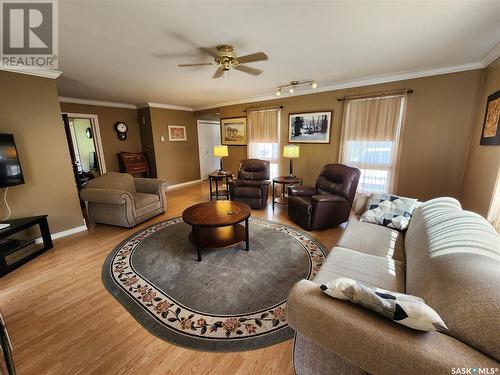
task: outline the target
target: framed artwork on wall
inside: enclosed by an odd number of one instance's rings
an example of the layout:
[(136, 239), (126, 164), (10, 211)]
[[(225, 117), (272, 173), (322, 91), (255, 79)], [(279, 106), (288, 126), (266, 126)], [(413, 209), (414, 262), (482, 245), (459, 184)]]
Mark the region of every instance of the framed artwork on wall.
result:
[(235, 118), (221, 119), (221, 141), (222, 145), (247, 145), (247, 135), (246, 128), (247, 120), (245, 116), (240, 118)]
[(173, 126), (169, 125), (168, 127), (169, 141), (187, 141), (186, 131), (186, 127), (184, 126)]
[(481, 134), (480, 145), (500, 145), (500, 90), (488, 96), (485, 115), (482, 132)]
[(289, 114), (289, 127), (288, 131), (289, 135), (288, 139), (289, 143), (311, 143), (326, 144), (330, 143), (331, 123), (333, 115), (333, 111), (322, 111), (320, 112), (314, 112), (292, 113)]

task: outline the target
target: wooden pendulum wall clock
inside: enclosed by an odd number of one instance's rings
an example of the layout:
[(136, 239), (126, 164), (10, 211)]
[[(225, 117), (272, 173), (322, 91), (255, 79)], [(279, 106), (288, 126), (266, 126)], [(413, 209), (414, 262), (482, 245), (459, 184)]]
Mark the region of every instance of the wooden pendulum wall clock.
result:
[(124, 122), (117, 122), (115, 125), (115, 130), (117, 133), (118, 139), (122, 140), (122, 141), (127, 139), (127, 135), (128, 127)]

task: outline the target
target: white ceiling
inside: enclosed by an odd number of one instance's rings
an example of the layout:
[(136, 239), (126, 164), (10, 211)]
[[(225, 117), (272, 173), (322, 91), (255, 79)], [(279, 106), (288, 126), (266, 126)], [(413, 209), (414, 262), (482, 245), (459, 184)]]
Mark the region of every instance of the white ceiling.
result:
[[(278, 85), (294, 80), (314, 79), (323, 87), (353, 80), (398, 73), (411, 73), (437, 69), (446, 71), (461, 70), (480, 66), (480, 61), (500, 42), (500, 1), (344, 1), (338, 2), (294, 1), (197, 1), (115, 1), (59, 0), (59, 68), (64, 74), (57, 80), (61, 96), (137, 104), (151, 102), (198, 107), (272, 94)], [(221, 43), (232, 43), (238, 56), (263, 51), (270, 57), (268, 61), (248, 64), (265, 71), (256, 77), (236, 71), (221, 79), (211, 79), (215, 67), (179, 68), (178, 63), (210, 62), (210, 57), (199, 55), (197, 47), (212, 47)]]

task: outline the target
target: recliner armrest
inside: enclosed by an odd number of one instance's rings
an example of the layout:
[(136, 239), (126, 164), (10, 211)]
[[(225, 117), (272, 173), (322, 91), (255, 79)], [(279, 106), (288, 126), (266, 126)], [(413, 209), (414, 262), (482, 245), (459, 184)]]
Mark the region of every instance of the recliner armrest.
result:
[(486, 367), (484, 368), (498, 367), (498, 362), (455, 338), (436, 332), (421, 332), (405, 327), (360, 306), (352, 303), (331, 298), (322, 292), (319, 285), (308, 280), (301, 280), (292, 288), (287, 301), (287, 320), (292, 328), (320, 344), (355, 365), (370, 373), (398, 374), (409, 373), (415, 374), (426, 373), (440, 374), (451, 373), (452, 368)]
[(96, 203), (116, 204), (117, 205), (130, 204), (133, 202), (133, 198), (130, 192), (123, 190), (108, 189), (98, 188), (85, 188), (79, 192), (80, 198), (85, 201)]
[(317, 193), (317, 189), (314, 187), (310, 186), (294, 185), (293, 185), (288, 187), (288, 192), (291, 197), (292, 195), (299, 196), (313, 196)]
[(240, 179), (233, 179), (228, 182), (228, 183), (230, 187), (233, 187), (244, 186), (243, 183), (244, 182)]
[(318, 202), (345, 202), (349, 203), (346, 199), (338, 195), (334, 194), (317, 194), (319, 195), (314, 195), (312, 196), (312, 200)]

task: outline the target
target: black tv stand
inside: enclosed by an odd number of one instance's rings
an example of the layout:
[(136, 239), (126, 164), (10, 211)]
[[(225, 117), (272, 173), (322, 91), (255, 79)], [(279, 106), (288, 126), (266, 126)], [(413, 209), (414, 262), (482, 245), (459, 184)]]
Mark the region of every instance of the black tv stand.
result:
[[(46, 251), (53, 247), (50, 231), (47, 220), (47, 215), (40, 215), (31, 217), (8, 220), (0, 223), (11, 224), (0, 230), (0, 277), (5, 275)], [(37, 246), (34, 239), (25, 239), (7, 238), (10, 236), (37, 225), (39, 226), (41, 235), (43, 240), (43, 246)], [(26, 251), (25, 255), (22, 251)]]

